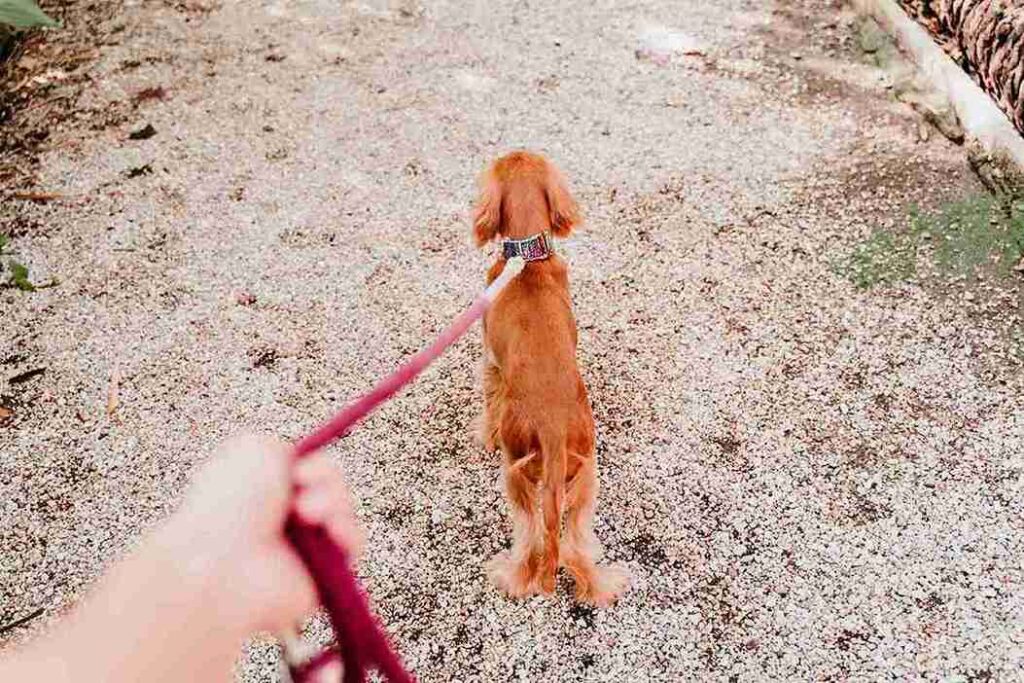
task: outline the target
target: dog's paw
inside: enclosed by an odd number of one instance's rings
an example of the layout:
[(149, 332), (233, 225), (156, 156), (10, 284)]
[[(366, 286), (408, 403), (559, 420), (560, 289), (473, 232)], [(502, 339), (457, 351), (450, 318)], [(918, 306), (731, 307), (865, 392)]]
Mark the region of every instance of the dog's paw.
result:
[(630, 587), (630, 574), (625, 567), (619, 565), (597, 566), (591, 581), (583, 591), (577, 591), (577, 600), (598, 607), (607, 607), (611, 605)]
[(514, 561), (506, 551), (496, 555), (488, 562), (487, 569), (488, 577), (496, 587), (510, 597), (515, 598), (520, 598), (535, 594), (539, 592), (525, 563)]
[(588, 562), (597, 563), (603, 558), (604, 550), (594, 535), (590, 535), (578, 540), (563, 543), (560, 549), (558, 560), (559, 566), (569, 568), (574, 565), (583, 564)]

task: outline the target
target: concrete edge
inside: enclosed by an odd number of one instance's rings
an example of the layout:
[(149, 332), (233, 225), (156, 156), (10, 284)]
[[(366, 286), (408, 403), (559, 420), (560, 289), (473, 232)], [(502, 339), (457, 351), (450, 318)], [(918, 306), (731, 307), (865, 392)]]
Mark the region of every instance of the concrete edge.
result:
[(996, 158), (1005, 158), (1024, 170), (1024, 139), (987, 93), (978, 86), (942, 49), (927, 31), (914, 20), (893, 0), (853, 0), (854, 9), (873, 18), (894, 37), (936, 89), (948, 97), (968, 135), (976, 139), (987, 153)]

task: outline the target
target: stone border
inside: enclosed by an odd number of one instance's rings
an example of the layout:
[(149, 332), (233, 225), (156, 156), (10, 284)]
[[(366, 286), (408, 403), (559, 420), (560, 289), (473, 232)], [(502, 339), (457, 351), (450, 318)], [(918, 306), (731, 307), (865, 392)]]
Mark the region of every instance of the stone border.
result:
[(977, 141), (987, 153), (996, 158), (1008, 158), (1020, 168), (1024, 170), (1024, 139), (1006, 116), (983, 90), (936, 43), (930, 34), (907, 14), (894, 0), (853, 0), (852, 4), (857, 11), (872, 17), (893, 36), (935, 88), (950, 100), (966, 132)]

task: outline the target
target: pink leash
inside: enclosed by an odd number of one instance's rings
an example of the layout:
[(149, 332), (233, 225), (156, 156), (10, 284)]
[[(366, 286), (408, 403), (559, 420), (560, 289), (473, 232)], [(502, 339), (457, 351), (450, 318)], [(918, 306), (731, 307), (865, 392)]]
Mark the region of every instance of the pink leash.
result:
[[(367, 669), (376, 669), (391, 683), (413, 683), (413, 677), (405, 671), (369, 608), (367, 599), (349, 568), (347, 555), (320, 526), (307, 525), (292, 514), (285, 531), (316, 583), (321, 602), (328, 614), (337, 639), (338, 649), (344, 668), (344, 683), (365, 683)], [(430, 346), (420, 351), (401, 367), (312, 433), (295, 444), (295, 455), (300, 458), (318, 450), (349, 432), (355, 424), (409, 383), (469, 329), (482, 315), (501, 291), (523, 269), (524, 261), (518, 257), (509, 260), (501, 274)], [(291, 674), (296, 683), (311, 681), (322, 666), (336, 660), (331, 653), (321, 653), (301, 665), (292, 663)]]

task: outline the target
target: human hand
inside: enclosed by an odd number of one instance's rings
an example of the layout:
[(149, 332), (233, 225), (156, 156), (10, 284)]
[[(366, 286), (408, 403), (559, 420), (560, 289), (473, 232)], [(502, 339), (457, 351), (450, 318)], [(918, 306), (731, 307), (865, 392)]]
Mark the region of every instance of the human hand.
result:
[(182, 507), (168, 525), (172, 545), (181, 550), (184, 574), (200, 580), (225, 626), (234, 625), (246, 636), (255, 631), (281, 632), (291, 630), (315, 609), (317, 601), (316, 589), (303, 564), (285, 537), (285, 523), (292, 509), (307, 523), (319, 525), (354, 559), (361, 552), (362, 538), (345, 484), (337, 467), (318, 454), (295, 461), (287, 445), (267, 438), (245, 435), (227, 441), (213, 459), (198, 473)]

